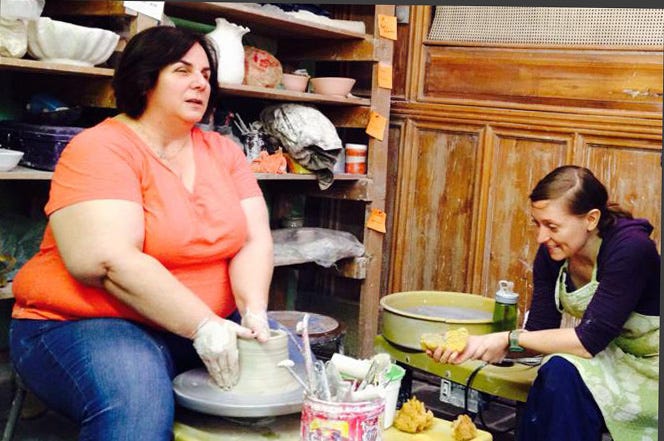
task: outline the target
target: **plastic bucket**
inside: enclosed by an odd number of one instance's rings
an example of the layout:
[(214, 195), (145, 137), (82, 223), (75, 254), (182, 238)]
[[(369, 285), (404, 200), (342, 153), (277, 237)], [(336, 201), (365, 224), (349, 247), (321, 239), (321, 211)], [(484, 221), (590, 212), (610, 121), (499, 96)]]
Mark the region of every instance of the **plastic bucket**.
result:
[(301, 441), (382, 441), (383, 419), (385, 404), (383, 399), (359, 402), (332, 402), (320, 400), (309, 396), (305, 396), (301, 417)]

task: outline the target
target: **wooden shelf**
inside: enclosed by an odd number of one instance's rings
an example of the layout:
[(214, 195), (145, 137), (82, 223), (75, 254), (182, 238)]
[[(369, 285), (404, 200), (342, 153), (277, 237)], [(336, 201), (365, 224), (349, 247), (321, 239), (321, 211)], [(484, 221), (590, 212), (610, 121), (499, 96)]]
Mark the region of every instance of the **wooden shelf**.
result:
[[(0, 172), (0, 180), (50, 180), (54, 172), (33, 169), (23, 166), (19, 166), (12, 170), (5, 172)], [(316, 181), (316, 174), (298, 174), (290, 173), (282, 174), (256, 173), (255, 176), (260, 181)], [(367, 178), (365, 175), (350, 174), (343, 173), (341, 174), (335, 174), (334, 179), (341, 181), (355, 181)]]
[(222, 17), (240, 25), (249, 27), (252, 33), (279, 38), (299, 39), (303, 38), (314, 39), (358, 40), (367, 38), (366, 34), (354, 32), (323, 24), (304, 20), (286, 15), (279, 15), (266, 12), (262, 9), (241, 4), (209, 2), (166, 2), (165, 7), (165, 14), (175, 16), (202, 23), (213, 24), (215, 18)]
[[(370, 106), (370, 100), (366, 98), (354, 97), (339, 97), (303, 92), (296, 92), (283, 89), (276, 89), (244, 85), (219, 85), (221, 95), (247, 97), (277, 101), (286, 101), (303, 102), (342, 106)], [(113, 69), (105, 68), (80, 66), (58, 63), (53, 63), (35, 60), (0, 57), (0, 69), (53, 74), (60, 74), (105, 77), (113, 77)]]
[(47, 171), (43, 171), (30, 168), (22, 166), (18, 166), (12, 170), (4, 172), (0, 172), (0, 180), (49, 180), (52, 178), (53, 172)]
[(88, 76), (109, 77), (113, 76), (114, 70), (109, 68), (81, 66), (61, 63), (54, 63), (36, 60), (5, 57), (0, 56), (0, 70), (13, 70), (29, 72), (33, 72), (55, 74), (62, 74)]
[(366, 106), (370, 106), (370, 100), (366, 98), (354, 97), (341, 97), (304, 92), (296, 92), (287, 90), (244, 85), (225, 85), (221, 84), (219, 89), (222, 95), (249, 97), (277, 101), (286, 101), (307, 102), (331, 105)]
[[(312, 173), (310, 174), (302, 174), (290, 173), (282, 174), (260, 173), (255, 173), (256, 178), (260, 181), (263, 180), (277, 180), (284, 181), (307, 180), (316, 180), (316, 175)], [(334, 180), (354, 181), (366, 178), (366, 175), (351, 174), (345, 173), (340, 174), (334, 174)]]

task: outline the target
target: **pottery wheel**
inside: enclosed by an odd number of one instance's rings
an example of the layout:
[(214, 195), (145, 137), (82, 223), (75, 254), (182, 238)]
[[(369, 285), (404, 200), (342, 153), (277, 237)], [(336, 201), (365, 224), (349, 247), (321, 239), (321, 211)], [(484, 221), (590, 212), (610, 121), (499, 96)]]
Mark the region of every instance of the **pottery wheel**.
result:
[[(272, 393), (250, 394), (244, 392), (240, 393), (232, 390), (226, 391), (217, 386), (203, 367), (185, 372), (177, 376), (173, 382), (173, 386), (177, 402), (184, 407), (196, 411), (213, 415), (244, 418), (251, 417), (277, 416), (300, 412), (302, 408), (304, 392), (301, 386), (290, 390), (276, 390)], [(293, 368), (301, 378), (306, 378), (304, 364), (296, 364)]]

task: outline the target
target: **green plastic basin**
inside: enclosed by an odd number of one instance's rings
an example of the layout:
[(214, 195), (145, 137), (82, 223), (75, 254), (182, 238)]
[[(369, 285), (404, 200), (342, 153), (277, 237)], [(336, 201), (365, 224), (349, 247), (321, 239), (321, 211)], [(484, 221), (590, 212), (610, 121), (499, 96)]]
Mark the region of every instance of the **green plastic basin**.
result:
[(440, 291), (410, 291), (390, 294), (382, 298), (380, 302), (382, 309), (382, 335), (390, 342), (410, 349), (421, 350), (420, 343), (420, 336), (424, 333), (434, 332), (443, 333), (450, 329), (465, 327), (471, 335), (479, 335), (493, 332), (493, 322), (492, 318), (495, 301), (491, 298), (483, 297), (475, 294)]

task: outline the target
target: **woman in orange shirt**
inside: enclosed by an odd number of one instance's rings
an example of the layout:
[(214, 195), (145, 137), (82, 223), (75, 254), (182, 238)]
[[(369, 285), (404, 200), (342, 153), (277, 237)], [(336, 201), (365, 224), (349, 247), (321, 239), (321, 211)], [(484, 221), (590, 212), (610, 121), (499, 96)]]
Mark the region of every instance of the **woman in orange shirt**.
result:
[(50, 219), (39, 252), (18, 272), (13, 285), (16, 300), (10, 332), (11, 359), (26, 385), (51, 408), (81, 424), (81, 440), (171, 440), (174, 406), (171, 382), (177, 373), (197, 366), (202, 359), (215, 382), (228, 389), (238, 381), (237, 336), (265, 341), (269, 336), (266, 312), (268, 287), (272, 276), (272, 243), (265, 201), (239, 147), (214, 132), (203, 132), (194, 125), (210, 114), (216, 101), (217, 69), (216, 53), (206, 37), (173, 27), (155, 27), (137, 34), (124, 50), (113, 80), (117, 106), (122, 113), (78, 134), (65, 149), (55, 170), (45, 211)]

